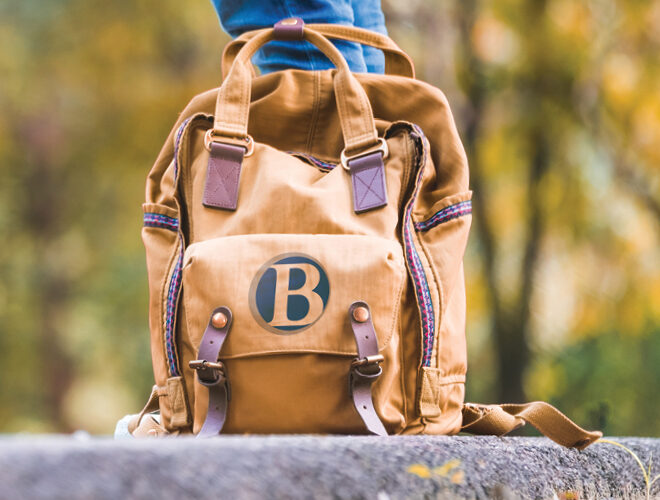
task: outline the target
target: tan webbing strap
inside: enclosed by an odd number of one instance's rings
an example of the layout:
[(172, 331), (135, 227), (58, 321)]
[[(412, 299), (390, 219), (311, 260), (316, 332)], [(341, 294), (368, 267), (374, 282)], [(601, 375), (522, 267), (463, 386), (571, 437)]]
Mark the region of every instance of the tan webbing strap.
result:
[(166, 391), (167, 403), (169, 406), (169, 426), (170, 430), (181, 429), (188, 427), (191, 423), (191, 415), (188, 406), (183, 377), (179, 376), (168, 378), (166, 384)]
[[(385, 58), (385, 74), (415, 78), (414, 64), (411, 59), (395, 42), (385, 35), (360, 28), (341, 25), (325, 24), (307, 24), (306, 27), (332, 39), (339, 39), (371, 46), (383, 51)], [(255, 30), (244, 33), (230, 42), (223, 51), (222, 66), (223, 79), (226, 77), (236, 56), (242, 47), (251, 39), (263, 30)]]
[(131, 434), (134, 438), (151, 437), (155, 437), (174, 436), (178, 435), (178, 431), (171, 434), (151, 415), (146, 415), (133, 430)]
[(558, 410), (548, 403), (538, 401), (525, 404), (481, 405), (466, 403), (463, 408), (463, 422), (462, 431), (474, 434), (502, 436), (522, 426), (527, 422), (532, 425), (548, 438), (563, 446), (571, 448), (583, 449), (602, 437), (602, 432), (584, 430)]
[(134, 437), (155, 437), (168, 434), (164, 427), (159, 424), (153, 417), (147, 414), (159, 410), (159, 405), (158, 386), (153, 386), (152, 391), (147, 402), (141, 412), (130, 420), (128, 424), (128, 432)]

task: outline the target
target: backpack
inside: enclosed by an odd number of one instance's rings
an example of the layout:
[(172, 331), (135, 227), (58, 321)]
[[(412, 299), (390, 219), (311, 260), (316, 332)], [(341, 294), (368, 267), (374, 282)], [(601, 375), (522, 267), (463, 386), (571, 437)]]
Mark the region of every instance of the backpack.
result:
[[(464, 431), (502, 435), (528, 421), (565, 446), (585, 447), (602, 435), (581, 429), (544, 402), (521, 405), (464, 405), (464, 388), (467, 365), (465, 331), (466, 297), (462, 262), (472, 218), (467, 159), (443, 92), (415, 78), (412, 60), (388, 37), (361, 29), (336, 25), (305, 25), (297, 18), (278, 22), (274, 28), (252, 31), (229, 43), (223, 55), (223, 85), (194, 97), (178, 118), (147, 179), (142, 236), (146, 251), (150, 298), (149, 317), (155, 386), (147, 406), (128, 426), (133, 435), (216, 435), (220, 433), (453, 434)], [(255, 51), (270, 40), (307, 40), (321, 50), (337, 68), (321, 71), (286, 70), (256, 77), (249, 61)], [(329, 37), (372, 45), (385, 53), (386, 74), (353, 74)]]

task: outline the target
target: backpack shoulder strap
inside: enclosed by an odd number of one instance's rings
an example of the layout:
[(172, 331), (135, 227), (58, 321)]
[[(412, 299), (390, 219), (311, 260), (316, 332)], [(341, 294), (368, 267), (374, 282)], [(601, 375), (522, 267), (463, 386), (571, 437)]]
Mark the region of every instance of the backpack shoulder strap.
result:
[(581, 428), (553, 406), (545, 402), (538, 401), (524, 404), (483, 405), (466, 403), (463, 408), (463, 422), (461, 430), (473, 434), (502, 436), (528, 423), (532, 425), (547, 437), (561, 445), (571, 448), (583, 449), (602, 437), (602, 431), (588, 431)]

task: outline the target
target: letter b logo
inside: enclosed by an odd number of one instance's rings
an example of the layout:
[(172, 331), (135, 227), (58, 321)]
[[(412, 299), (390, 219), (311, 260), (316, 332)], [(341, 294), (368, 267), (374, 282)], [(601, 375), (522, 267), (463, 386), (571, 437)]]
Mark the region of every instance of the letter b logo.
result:
[(322, 316), (329, 298), (329, 282), (325, 271), (317, 261), (305, 254), (291, 253), (278, 256), (266, 263), (259, 271), (253, 280), (250, 289), (249, 299), (251, 312), (259, 324), (269, 331), (279, 334), (297, 333), (311, 326)]

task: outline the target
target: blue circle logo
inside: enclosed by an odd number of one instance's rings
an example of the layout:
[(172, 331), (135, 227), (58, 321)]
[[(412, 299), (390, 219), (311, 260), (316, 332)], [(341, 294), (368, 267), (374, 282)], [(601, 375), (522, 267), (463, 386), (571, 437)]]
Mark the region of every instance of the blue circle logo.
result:
[(265, 329), (275, 334), (289, 334), (298, 333), (312, 326), (322, 316), (328, 303), (330, 288), (327, 275), (321, 264), (307, 254), (288, 253), (276, 256), (263, 265), (254, 278), (250, 287), (249, 296), (250, 309), (256, 321)]

